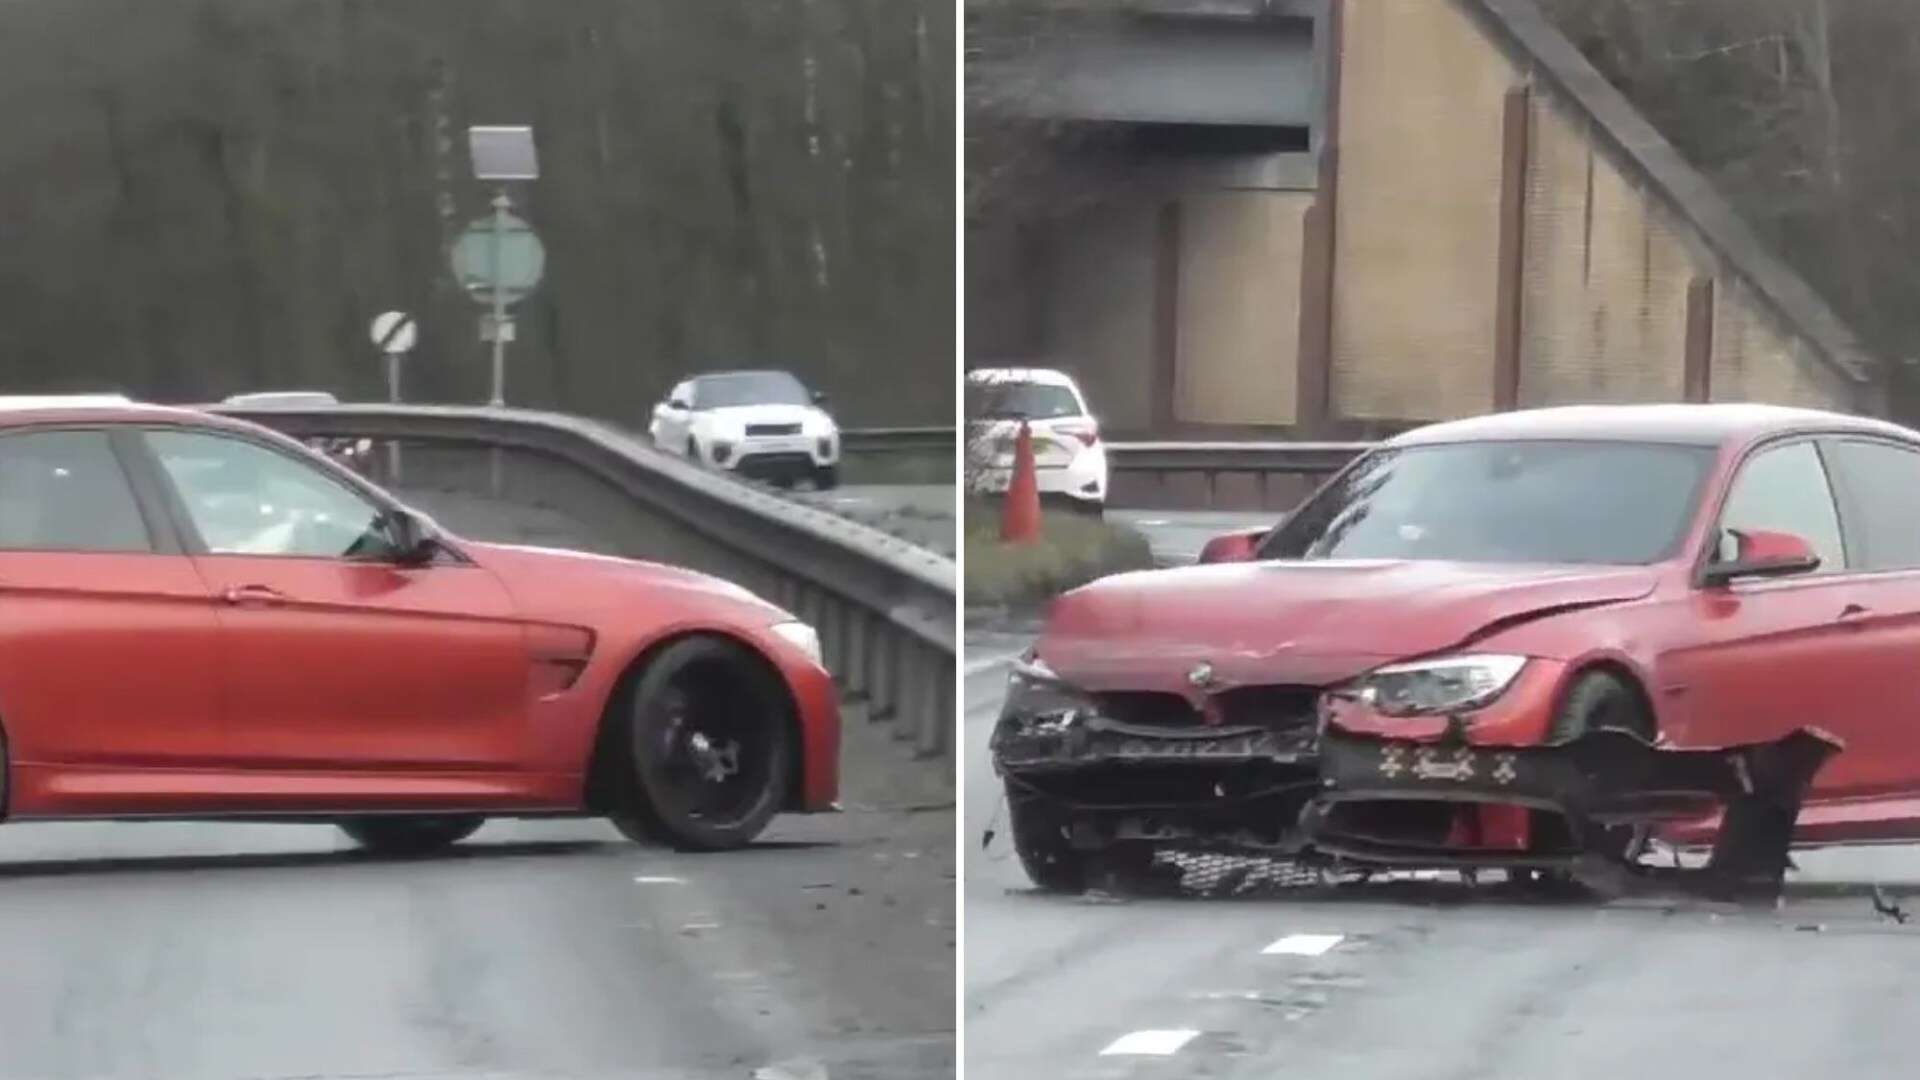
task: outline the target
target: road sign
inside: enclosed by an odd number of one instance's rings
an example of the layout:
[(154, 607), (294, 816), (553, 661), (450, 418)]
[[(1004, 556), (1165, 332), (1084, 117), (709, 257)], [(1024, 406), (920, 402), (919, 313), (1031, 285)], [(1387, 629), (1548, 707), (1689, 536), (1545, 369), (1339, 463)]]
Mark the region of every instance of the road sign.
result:
[[(450, 258), (455, 278), (476, 302), (491, 307), (496, 303), (495, 289), (496, 277), (499, 284), (500, 302), (510, 305), (522, 301), (540, 284), (544, 276), (545, 248), (527, 221), (503, 210), (495, 215), (473, 221), (463, 232), (452, 247)], [(497, 266), (495, 260), (495, 243), (499, 245)]]
[(417, 343), (418, 330), (417, 321), (410, 315), (397, 311), (388, 311), (376, 317), (371, 324), (371, 337), (373, 342), (383, 353), (394, 354), (411, 352)]

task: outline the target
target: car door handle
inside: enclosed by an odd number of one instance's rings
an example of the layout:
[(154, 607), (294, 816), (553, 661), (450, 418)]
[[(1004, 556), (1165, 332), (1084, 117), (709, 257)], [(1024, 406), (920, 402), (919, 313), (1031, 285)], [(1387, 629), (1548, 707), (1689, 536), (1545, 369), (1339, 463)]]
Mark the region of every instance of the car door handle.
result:
[(286, 596), (278, 591), (269, 587), (260, 585), (230, 586), (222, 592), (222, 598), (226, 603), (234, 605), (276, 605), (286, 602)]
[(1852, 622), (1863, 618), (1871, 613), (1869, 609), (1862, 605), (1850, 602), (1844, 606), (1838, 617), (1838, 621), (1845, 622)]

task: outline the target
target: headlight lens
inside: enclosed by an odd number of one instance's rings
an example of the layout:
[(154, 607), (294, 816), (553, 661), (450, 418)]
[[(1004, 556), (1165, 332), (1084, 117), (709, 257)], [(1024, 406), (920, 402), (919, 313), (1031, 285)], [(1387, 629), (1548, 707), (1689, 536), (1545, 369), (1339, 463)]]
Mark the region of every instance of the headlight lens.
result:
[(817, 632), (813, 626), (799, 621), (790, 621), (776, 624), (771, 627), (771, 631), (791, 644), (804, 653), (817, 665), (824, 666), (823, 657)]
[(1356, 696), (1382, 714), (1393, 716), (1411, 716), (1458, 712), (1489, 704), (1508, 688), (1526, 664), (1526, 657), (1507, 655), (1466, 655), (1385, 666), (1362, 677), (1355, 685)]

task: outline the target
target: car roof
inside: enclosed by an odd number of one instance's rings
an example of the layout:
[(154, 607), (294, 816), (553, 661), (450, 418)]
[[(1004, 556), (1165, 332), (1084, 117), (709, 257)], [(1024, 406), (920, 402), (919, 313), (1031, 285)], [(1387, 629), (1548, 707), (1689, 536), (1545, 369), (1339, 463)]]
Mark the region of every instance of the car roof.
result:
[(697, 381), (721, 378), (747, 376), (781, 376), (799, 381), (798, 377), (789, 371), (778, 369), (738, 369), (722, 371), (705, 372), (689, 376), (689, 381)]
[(0, 430), (25, 427), (73, 424), (163, 423), (176, 424), (186, 423), (205, 427), (254, 433), (264, 430), (257, 425), (191, 408), (136, 402), (115, 395), (27, 396), (0, 395)]
[(967, 374), (968, 381), (986, 383), (1011, 382), (1024, 382), (1073, 388), (1075, 384), (1071, 377), (1056, 369), (1040, 368), (986, 368), (970, 370)]
[(1911, 440), (1920, 439), (1915, 432), (1884, 421), (1815, 409), (1757, 404), (1715, 404), (1585, 405), (1520, 410), (1438, 423), (1418, 428), (1386, 441), (1388, 446), (1400, 446), (1470, 441), (1569, 439), (1656, 442), (1714, 446), (1748, 442), (1774, 435), (1816, 431), (1881, 435)]

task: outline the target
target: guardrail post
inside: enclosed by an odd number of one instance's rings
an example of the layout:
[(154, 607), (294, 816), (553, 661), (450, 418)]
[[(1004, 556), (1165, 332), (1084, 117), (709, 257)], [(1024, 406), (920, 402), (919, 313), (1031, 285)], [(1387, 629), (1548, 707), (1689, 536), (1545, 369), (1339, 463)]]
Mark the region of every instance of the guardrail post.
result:
[(870, 701), (869, 720), (884, 721), (891, 719), (898, 710), (899, 698), (899, 686), (895, 664), (901, 645), (899, 634), (883, 632), (876, 635), (868, 657), (869, 669), (868, 677)]
[(926, 679), (926, 706), (920, 721), (914, 754), (921, 758), (933, 758), (941, 756), (948, 750), (950, 729), (957, 722), (955, 708), (956, 679), (953, 671), (943, 671), (942, 657), (937, 654), (929, 653), (927, 666), (930, 677)]
[(850, 608), (847, 614), (843, 659), (844, 678), (843, 689), (849, 699), (857, 701), (865, 699), (868, 686), (867, 658), (870, 651), (870, 635), (874, 632), (872, 622), (864, 611), (857, 608)]
[(926, 676), (920, 648), (915, 643), (903, 645), (896, 660), (895, 674), (898, 708), (893, 736), (896, 741), (906, 743), (917, 743), (919, 726), (924, 722), (925, 710), (929, 708)]
[(842, 605), (838, 597), (822, 591), (819, 595), (818, 615), (814, 623), (823, 658), (823, 664), (837, 683), (842, 681), (841, 671), (844, 655), (840, 640), (840, 629), (842, 621)]

